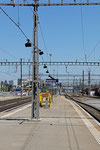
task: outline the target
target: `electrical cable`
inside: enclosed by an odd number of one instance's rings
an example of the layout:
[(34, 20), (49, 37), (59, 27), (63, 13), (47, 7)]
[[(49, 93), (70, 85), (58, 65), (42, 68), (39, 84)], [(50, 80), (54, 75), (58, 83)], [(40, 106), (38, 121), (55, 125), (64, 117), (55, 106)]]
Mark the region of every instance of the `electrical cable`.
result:
[[(42, 55), (41, 56), (43, 63), (44, 61), (44, 59)], [(47, 70), (49, 71), (47, 64), (46, 67), (47, 65)]]
[[(30, 11), (31, 10), (33, 16), (33, 12), (32, 7), (29, 6)], [(29, 58), (29, 60), (31, 60), (32, 56), (32, 50)], [(26, 0), (26, 1), (28, 5), (28, 1)], [(32, 41), (31, 43), (33, 44)]]
[[(28, 37), (26, 35), (20, 27), (19, 24), (20, 26), (19, 21), (19, 7), (18, 10), (18, 24), (5, 12), (4, 9), (3, 10), (0, 6), (1, 11), (14, 23), (19, 29), (26, 39), (28, 39)], [(8, 55), (8, 52), (7, 52), (3, 49), (0, 48), (3, 52), (4, 50), (6, 54), (7, 53)], [(16, 58), (16, 57), (10, 54), (11, 56)], [(18, 1), (19, 1), (20, 0), (18, 0)]]
[(44, 59), (42, 55), (41, 56), (43, 63), (44, 61)]
[[(83, 47), (85, 59), (85, 61), (87, 61), (86, 50), (85, 44), (84, 33), (84, 29), (83, 20), (83, 16), (82, 5), (80, 6), (81, 8), (81, 20), (82, 32), (82, 37)], [(81, 1), (82, 3), (82, 0)]]
[[(20, 26), (20, 22), (19, 13), (19, 5), (18, 7), (18, 26)], [(18, 4), (19, 4), (19, 0), (18, 0)]]
[(90, 53), (87, 58), (89, 58), (95, 50), (98, 45), (99, 45), (100, 41), (99, 39), (96, 44)]
[[(46, 55), (47, 53), (47, 57), (49, 57), (49, 56), (46, 45), (45, 41), (42, 30), (40, 22), (39, 23), (40, 30), (42, 37), (45, 49), (47, 51)], [(29, 7), (32, 13), (33, 16), (33, 11), (31, 7)], [(44, 61), (43, 58), (44, 57), (41, 57), (43, 61)], [(26, 1), (28, 5), (28, 1), (26, 0)]]
[(16, 22), (4, 11), (5, 10), (0, 7), (1, 11), (14, 23), (19, 29), (26, 39), (29, 39), (24, 32)]
[[(45, 49), (47, 50), (44, 38), (42, 30), (40, 23), (41, 22), (39, 22), (41, 34), (43, 39)], [(41, 56), (43, 63), (44, 61), (44, 59), (42, 55)], [(33, 13), (33, 12), (32, 8), (29, 7), (32, 13)], [(32, 57), (32, 55), (31, 55), (29, 59), (33, 58)], [(47, 55), (48, 57), (48, 53), (47, 51)], [(27, 3), (28, 3), (29, 2), (27, 2)], [(33, 43), (32, 42), (32, 44), (33, 44)], [(48, 69), (48, 68), (47, 67), (47, 69)], [(26, 0), (26, 1), (27, 1), (27, 0)]]
[(0, 73), (5, 74), (7, 76), (14, 77), (18, 78), (18, 76), (14, 75), (11, 74), (13, 73), (4, 72), (0, 71)]
[[(92, 50), (91, 51), (89, 55), (87, 57), (85, 51), (86, 50), (85, 45), (84, 35), (83, 24), (83, 17), (82, 8), (82, 4), (81, 6), (81, 19), (82, 29), (82, 33), (83, 43), (83, 47), (85, 56), (85, 60), (87, 60), (92, 54), (95, 50), (98, 45), (99, 45), (100, 41), (99, 39), (96, 44)], [(82, 0), (81, 1), (82, 3)]]
[[(45, 49), (47, 52), (48, 53), (46, 53), (48, 57), (49, 57), (49, 56), (45, 42), (45, 41), (42, 30), (40, 22), (39, 23), (40, 27), (39, 25), (41, 33), (44, 45)], [(33, 11), (31, 7), (29, 7), (32, 13), (33, 16)], [(28, 4), (28, 1), (26, 0), (27, 2)], [(43, 59), (43, 58), (42, 57), (42, 59)]]
[(42, 30), (40, 21), (39, 23), (40, 31), (41, 33), (44, 45), (46, 52), (48, 58), (49, 56), (48, 52), (45, 41)]
[(18, 58), (13, 55), (9, 53), (5, 50), (1, 48), (0, 49), (2, 51), (8, 55), (14, 58)]

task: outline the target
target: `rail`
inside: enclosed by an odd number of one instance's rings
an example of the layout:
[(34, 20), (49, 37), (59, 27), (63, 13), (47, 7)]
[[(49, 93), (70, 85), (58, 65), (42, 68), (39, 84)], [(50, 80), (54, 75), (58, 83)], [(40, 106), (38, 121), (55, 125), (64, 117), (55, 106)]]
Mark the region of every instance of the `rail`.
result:
[(31, 97), (25, 97), (21, 98), (18, 98), (9, 100), (1, 101), (0, 102), (0, 112), (4, 111), (8, 109), (12, 109), (11, 108), (19, 106), (29, 102), (31, 102)]
[(77, 100), (70, 95), (68, 94), (66, 94), (65, 97), (70, 99), (77, 103), (79, 105), (88, 112), (100, 122), (100, 109), (98, 109), (98, 108), (91, 105), (85, 103), (78, 100)]

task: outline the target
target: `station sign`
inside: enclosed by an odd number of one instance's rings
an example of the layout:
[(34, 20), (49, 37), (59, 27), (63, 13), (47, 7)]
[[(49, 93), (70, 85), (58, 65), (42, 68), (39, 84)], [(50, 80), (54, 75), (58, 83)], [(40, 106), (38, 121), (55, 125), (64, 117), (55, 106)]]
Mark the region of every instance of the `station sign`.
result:
[(60, 80), (56, 79), (52, 78), (54, 79), (46, 79), (46, 82), (58, 82)]

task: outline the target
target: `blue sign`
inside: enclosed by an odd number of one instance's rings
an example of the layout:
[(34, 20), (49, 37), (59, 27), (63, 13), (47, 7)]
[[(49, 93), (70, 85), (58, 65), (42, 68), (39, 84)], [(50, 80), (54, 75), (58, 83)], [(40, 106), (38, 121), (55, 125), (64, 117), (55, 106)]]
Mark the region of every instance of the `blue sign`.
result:
[(58, 82), (58, 79), (53, 79), (55, 78), (51, 79), (46, 79), (46, 82)]

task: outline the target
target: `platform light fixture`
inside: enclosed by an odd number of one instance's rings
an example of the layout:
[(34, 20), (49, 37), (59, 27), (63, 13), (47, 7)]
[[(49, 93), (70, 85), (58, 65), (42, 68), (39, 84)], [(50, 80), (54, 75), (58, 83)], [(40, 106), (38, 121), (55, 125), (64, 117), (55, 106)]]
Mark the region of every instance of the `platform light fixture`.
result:
[(49, 73), (48, 69), (46, 72), (47, 73)]
[(43, 68), (47, 68), (47, 66), (48, 65), (44, 64)]
[(39, 49), (39, 55), (43, 55), (45, 53), (43, 51)]
[(32, 45), (29, 39), (28, 38), (26, 44), (25, 42), (25, 47), (31, 47)]

